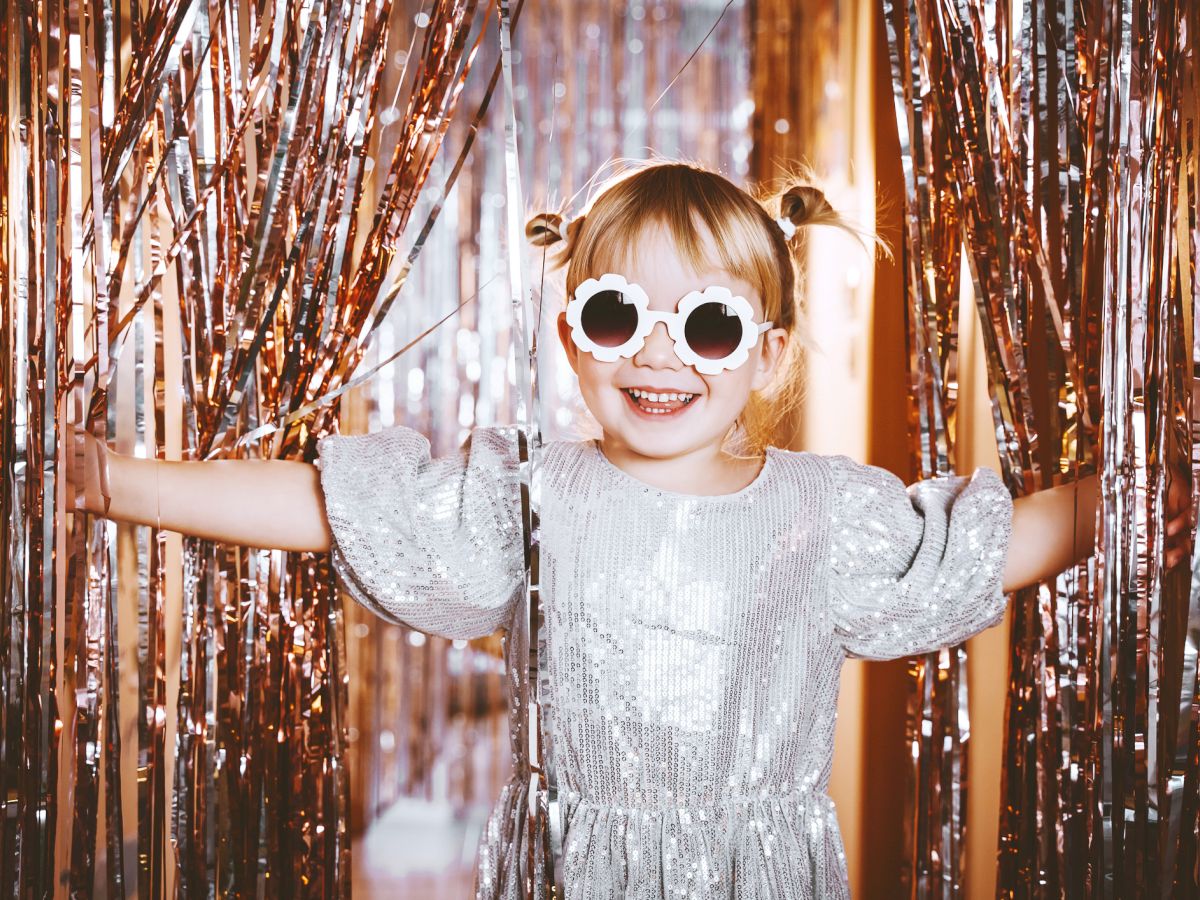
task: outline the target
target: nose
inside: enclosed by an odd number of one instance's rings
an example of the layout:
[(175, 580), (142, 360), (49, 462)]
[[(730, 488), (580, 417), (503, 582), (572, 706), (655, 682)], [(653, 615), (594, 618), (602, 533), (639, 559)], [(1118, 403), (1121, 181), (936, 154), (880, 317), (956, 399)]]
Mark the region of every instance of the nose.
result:
[(674, 344), (670, 336), (665, 322), (657, 321), (641, 349), (635, 354), (633, 361), (635, 365), (644, 366), (649, 368), (677, 370), (683, 368), (683, 363), (675, 352)]

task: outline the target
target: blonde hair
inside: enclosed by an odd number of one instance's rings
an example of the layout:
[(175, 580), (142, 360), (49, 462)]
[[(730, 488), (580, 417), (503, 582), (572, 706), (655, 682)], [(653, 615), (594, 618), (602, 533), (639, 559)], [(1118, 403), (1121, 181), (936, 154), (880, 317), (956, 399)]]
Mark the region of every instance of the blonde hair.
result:
[[(805, 245), (805, 226), (819, 224), (837, 226), (861, 237), (860, 231), (835, 212), (819, 189), (807, 183), (791, 182), (778, 192), (755, 197), (716, 172), (691, 163), (654, 161), (641, 163), (606, 180), (594, 194), (582, 213), (567, 223), (559, 213), (543, 213), (533, 217), (526, 226), (526, 235), (538, 247), (563, 242), (562, 252), (551, 265), (566, 268), (566, 297), (570, 298), (581, 281), (619, 265), (636, 246), (645, 229), (663, 225), (687, 261), (700, 271), (714, 262), (709, 255), (714, 248), (724, 270), (754, 287), (762, 301), (764, 318), (789, 331), (788, 348), (769, 387), (752, 395), (738, 420), (742, 451), (760, 456), (775, 440), (780, 424), (797, 409), (803, 396), (803, 336), (798, 289)], [(783, 218), (796, 226), (790, 238), (776, 219)]]

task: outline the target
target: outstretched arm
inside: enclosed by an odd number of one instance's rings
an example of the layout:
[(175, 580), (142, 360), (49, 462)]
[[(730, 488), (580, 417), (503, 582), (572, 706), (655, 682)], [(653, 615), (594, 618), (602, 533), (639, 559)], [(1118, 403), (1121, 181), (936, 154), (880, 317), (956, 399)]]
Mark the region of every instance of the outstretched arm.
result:
[[(1092, 474), (1076, 482), (1047, 489), (1014, 500), (1012, 532), (1003, 578), (1003, 591), (1011, 592), (1052, 577), (1088, 557), (1094, 549), (1096, 510), (1098, 499), (1098, 478)], [(1190, 528), (1190, 499), (1183, 479), (1169, 478), (1167, 495), (1168, 517), (1166, 540), (1165, 568), (1171, 568), (1185, 558)]]
[(106, 516), (115, 520), (160, 527), (220, 542), (281, 550), (324, 552), (330, 550), (331, 538), (317, 467), (303, 462), (276, 460), (221, 460), (201, 462), (178, 462), (141, 459), (106, 451), (92, 435), (84, 435), (86, 445), (82, 471), (74, 463), (73, 448), (68, 448), (68, 483), (83, 486), (83, 508), (96, 514), (105, 512), (100, 490), (102, 468), (107, 455), (108, 487), (111, 503)]

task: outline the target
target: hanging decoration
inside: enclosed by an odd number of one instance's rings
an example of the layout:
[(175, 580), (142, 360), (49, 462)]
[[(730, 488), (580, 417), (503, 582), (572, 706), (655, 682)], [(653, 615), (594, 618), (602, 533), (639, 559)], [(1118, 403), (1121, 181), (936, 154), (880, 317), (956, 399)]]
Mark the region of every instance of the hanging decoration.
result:
[[(962, 290), (980, 309), (1002, 471), (1014, 496), (1099, 473), (1100, 497), (1095, 557), (1053, 581), (1015, 595), (997, 890), (1005, 896), (1191, 896), (1197, 892), (1197, 639), (1200, 635), (1200, 596), (1183, 570), (1162, 571), (1164, 496), (1171, 478), (1189, 479), (1197, 460), (1194, 414), (1196, 223), (1197, 12), (1191, 4), (1038, 0), (883, 0), (907, 184), (905, 241), (914, 454), (924, 475), (948, 471), (953, 460), (960, 253), (965, 255), (971, 282)], [(915, 664), (910, 716), (915, 768), (910, 855), (912, 896), (962, 896), (961, 742), (967, 731), (961, 647)]]
[(0, 274), (4, 551), (0, 579), (4, 697), (0, 779), (9, 809), (0, 826), (0, 880), (14, 895), (161, 896), (348, 894), (348, 795), (343, 761), (345, 677), (341, 612), (327, 558), (221, 546), (72, 513), (56, 477), (67, 416), (121, 451), (161, 458), (312, 456), (315, 436), (331, 426), (336, 403), (282, 419), (348, 379), (406, 275), (396, 256), (482, 38), (488, 8), (470, 0), (435, 1), (417, 21), (387, 1), (350, 4), (145, 3), (5, 4), (0, 11), (0, 76), (4, 98), (0, 169), (6, 195)]

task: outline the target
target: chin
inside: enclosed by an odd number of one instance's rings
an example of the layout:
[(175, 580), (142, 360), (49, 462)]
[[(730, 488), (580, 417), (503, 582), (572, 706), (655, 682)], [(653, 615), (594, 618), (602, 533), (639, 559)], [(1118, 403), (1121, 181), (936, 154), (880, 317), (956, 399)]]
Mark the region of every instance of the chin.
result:
[(618, 439), (632, 451), (644, 457), (666, 459), (682, 455), (714, 443), (720, 443), (728, 428), (719, 429), (688, 427), (684, 423), (631, 421), (627, 418), (616, 420), (611, 427), (605, 426), (605, 432)]
[(704, 441), (697, 441), (681, 435), (656, 435), (640, 433), (631, 434), (627, 431), (619, 435), (629, 449), (641, 456), (649, 458), (667, 459), (682, 455), (702, 445)]

